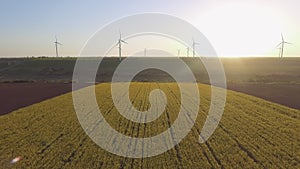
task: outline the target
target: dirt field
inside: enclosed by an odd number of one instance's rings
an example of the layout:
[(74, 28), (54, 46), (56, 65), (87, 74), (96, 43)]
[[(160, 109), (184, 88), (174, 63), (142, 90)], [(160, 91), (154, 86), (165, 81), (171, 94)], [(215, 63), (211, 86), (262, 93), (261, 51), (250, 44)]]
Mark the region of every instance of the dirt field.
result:
[(31, 105), (56, 96), (66, 93), (71, 91), (71, 84), (55, 83), (0, 83), (0, 115), (6, 114), (14, 110)]
[[(71, 91), (71, 84), (64, 84), (72, 81), (72, 74), (76, 58), (22, 58), (12, 59), (0, 59), (0, 115), (2, 115), (18, 109), (44, 100)], [(276, 58), (223, 58), (222, 61), (224, 65), (228, 85), (228, 89), (252, 95), (276, 103), (300, 110), (300, 74), (300, 58), (286, 58), (283, 60)], [(108, 58), (103, 60), (102, 68), (98, 73), (96, 78), (97, 82), (107, 82), (111, 81), (111, 77), (115, 69), (119, 63), (118, 58)], [(153, 81), (166, 82), (173, 81), (171, 77), (164, 72), (151, 70), (140, 73), (135, 79), (137, 81)], [(202, 64), (197, 60), (193, 58), (182, 58), (190, 66), (199, 82), (204, 83), (209, 83), (208, 79)], [(35, 82), (33, 83), (14, 83), (16, 82)]]
[(258, 97), (269, 101), (283, 105), (300, 110), (300, 94), (299, 96), (300, 90), (300, 84), (239, 84), (229, 83), (228, 85), (228, 89), (240, 92)]
[[(4, 115), (20, 108), (28, 106), (59, 95), (66, 93), (71, 92), (72, 88), (71, 83), (14, 83), (0, 83), (0, 115)], [(278, 85), (280, 84), (242, 84), (228, 83), (228, 89), (244, 93), (258, 97), (276, 103), (300, 110), (300, 106), (299, 102), (300, 98), (300, 95), (296, 95), (295, 93), (300, 93), (300, 89), (299, 85), (293, 84), (288, 85), (286, 84)]]

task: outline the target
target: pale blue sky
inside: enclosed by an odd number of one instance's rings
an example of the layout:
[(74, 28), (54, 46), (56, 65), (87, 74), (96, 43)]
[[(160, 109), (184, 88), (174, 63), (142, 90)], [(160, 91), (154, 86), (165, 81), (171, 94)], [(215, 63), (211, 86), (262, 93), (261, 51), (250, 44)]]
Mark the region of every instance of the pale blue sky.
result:
[(286, 39), (294, 44), (286, 47), (286, 53), (290, 56), (300, 56), (300, 13), (297, 9), (300, 5), (297, 0), (276, 0), (270, 1), (248, 0), (225, 0), (221, 1), (213, 0), (193, 0), (189, 1), (179, 0), (159, 0), (143, 1), (133, 0), (129, 1), (119, 0), (102, 1), (96, 0), (62, 0), (58, 1), (24, 0), (1, 0), (0, 4), (0, 56), (23, 56), (54, 55), (54, 36), (57, 35), (61, 43), (65, 44), (60, 49), (62, 55), (68, 55), (75, 56), (79, 54), (80, 50), (91, 35), (105, 24), (121, 17), (133, 14), (147, 12), (159, 12), (173, 15), (186, 20), (196, 26), (211, 42), (220, 56), (244, 56), (273, 55), (277, 56), (277, 50), (273, 48), (276, 44), (280, 42), (280, 32), (283, 32)]

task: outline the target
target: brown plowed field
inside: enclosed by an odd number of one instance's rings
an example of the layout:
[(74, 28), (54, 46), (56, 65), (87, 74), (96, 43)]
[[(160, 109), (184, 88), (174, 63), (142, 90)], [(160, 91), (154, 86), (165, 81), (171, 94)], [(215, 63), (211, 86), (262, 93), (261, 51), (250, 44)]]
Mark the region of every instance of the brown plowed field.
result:
[(0, 83), (0, 115), (3, 115), (8, 113), (14, 110), (31, 105), (56, 96), (66, 93), (71, 91), (71, 83), (66, 84), (62, 83)]
[[(25, 107), (42, 101), (66, 93), (71, 92), (72, 88), (72, 83), (0, 83), (0, 115), (3, 115), (23, 107)], [(300, 110), (300, 103), (299, 105), (300, 96), (295, 93), (300, 93), (300, 89), (299, 85), (295, 84), (240, 84), (228, 83), (228, 89), (244, 93), (258, 97), (273, 102), (293, 108)]]

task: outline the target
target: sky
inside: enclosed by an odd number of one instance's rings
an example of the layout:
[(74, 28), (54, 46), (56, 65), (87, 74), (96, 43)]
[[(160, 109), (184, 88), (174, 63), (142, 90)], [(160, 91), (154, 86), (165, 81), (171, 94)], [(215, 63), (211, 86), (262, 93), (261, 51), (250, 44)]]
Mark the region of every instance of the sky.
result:
[[(22, 1), (18, 0), (0, 0), (0, 57), (45, 56), (55, 56), (54, 40), (56, 35), (63, 45), (59, 49), (61, 56), (78, 56), (86, 41), (100, 28), (116, 19), (135, 14), (149, 12), (163, 13), (175, 16), (185, 20), (199, 29), (207, 38), (215, 49), (219, 56), (235, 57), (248, 56), (278, 56), (278, 49), (276, 49), (276, 45), (281, 42), (281, 32), (287, 42), (291, 42), (291, 45), (286, 45), (285, 52), (286, 57), (300, 56), (300, 10), (297, 9), (300, 5), (299, 0), (221, 0), (161, 0), (143, 1), (133, 0), (129, 1), (119, 0), (101, 1), (103, 0), (54, 0), (50, 1), (30, 0)], [(173, 48), (174, 55), (177, 55), (178, 49)]]

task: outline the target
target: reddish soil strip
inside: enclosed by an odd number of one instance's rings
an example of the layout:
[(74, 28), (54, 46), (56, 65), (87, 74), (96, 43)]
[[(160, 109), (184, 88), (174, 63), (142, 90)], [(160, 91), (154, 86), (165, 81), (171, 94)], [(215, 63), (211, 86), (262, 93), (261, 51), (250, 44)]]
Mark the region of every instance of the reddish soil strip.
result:
[(72, 85), (71, 83), (67, 84), (59, 83), (0, 83), (0, 115), (3, 115), (20, 108), (28, 106), (59, 95), (69, 92), (72, 90)]
[(231, 84), (229, 83), (227, 88), (231, 90), (240, 92), (264, 99), (273, 102), (293, 108), (300, 110), (300, 84)]
[[(59, 95), (66, 93), (71, 92), (72, 88), (72, 84), (52, 83), (0, 83), (0, 115), (3, 115), (23, 107), (25, 107)], [(300, 109), (300, 94), (300, 89), (299, 85), (293, 84), (289, 85), (285, 84), (228, 84), (228, 89), (244, 93), (258, 97), (273, 102), (297, 109)]]

